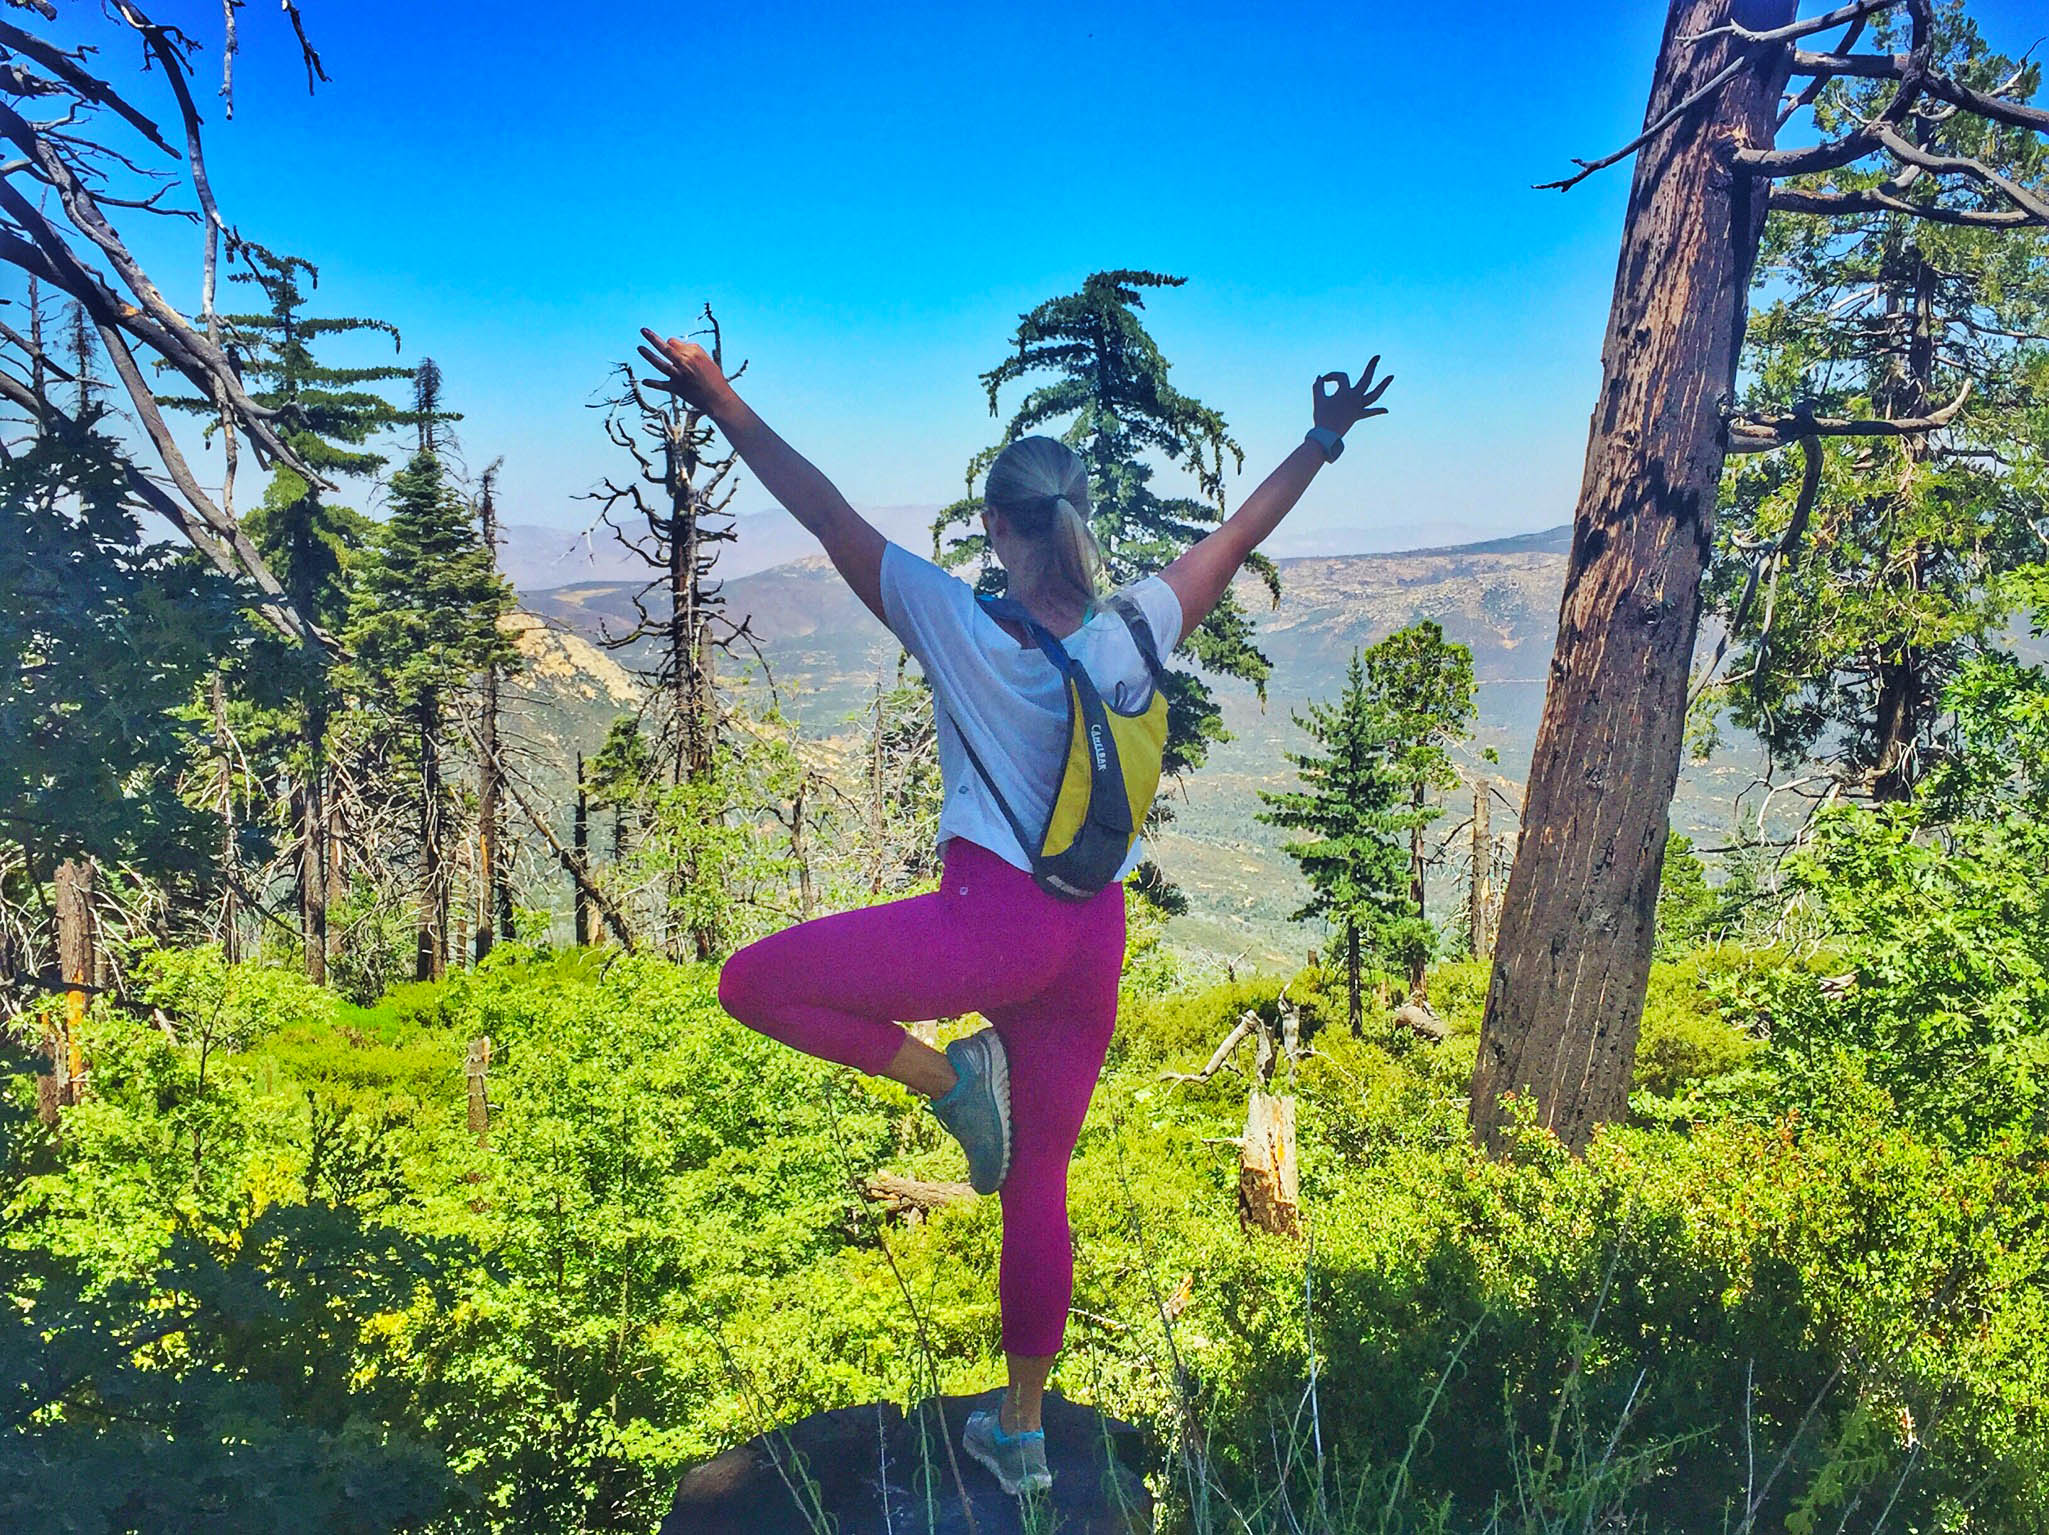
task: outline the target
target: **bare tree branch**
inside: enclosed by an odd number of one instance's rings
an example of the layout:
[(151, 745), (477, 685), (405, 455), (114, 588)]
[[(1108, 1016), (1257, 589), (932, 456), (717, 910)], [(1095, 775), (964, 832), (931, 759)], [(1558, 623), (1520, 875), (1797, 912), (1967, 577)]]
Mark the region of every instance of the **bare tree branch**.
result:
[(1816, 173), (1840, 168), (1877, 151), (1881, 145), (1876, 132), (1867, 128), (1857, 130), (1839, 139), (1812, 146), (1786, 150), (1754, 148), (1738, 150), (1733, 158), (1736, 168), (1756, 175), (1773, 178)]
[(1702, 103), (1751, 63), (1749, 58), (1739, 55), (1695, 92), (1686, 97), (1620, 149), (1598, 160), (1588, 161), (1575, 158), (1574, 163), (1582, 168), (1573, 176), (1557, 181), (1535, 185), (1536, 190), (1569, 190), (1587, 177), (1626, 158)]
[(1876, 128), (1877, 137), (1887, 150), (1902, 161), (1936, 174), (1960, 174), (1996, 190), (2035, 221), (2049, 225), (2049, 202), (2011, 179), (1992, 170), (1973, 158), (1936, 154), (1915, 144), (1887, 125)]
[(177, 153), (152, 120), (128, 103), (108, 85), (79, 66), (72, 56), (10, 24), (0, 20), (0, 45), (35, 61), (56, 76), (84, 101), (113, 110), (165, 154), (176, 158)]
[[(1926, 92), (1959, 108), (2008, 125), (2049, 133), (2049, 110), (2010, 100), (1999, 95), (1978, 90), (1932, 70), (1925, 77)], [(1910, 66), (1910, 54), (1881, 55), (1877, 54), (1817, 53), (1796, 50), (1793, 73), (1818, 77), (1903, 78)]]
[(1743, 42), (1754, 44), (1785, 42), (1861, 20), (1897, 5), (1901, 0), (1853, 0), (1853, 2), (1821, 16), (1765, 31), (1754, 31), (1733, 21), (1680, 40), (1688, 42), (1699, 42), (1723, 35), (1732, 36)]
[[(1800, 111), (1812, 104), (1829, 82), (1830, 76), (1818, 74), (1793, 98), (1784, 107), (1778, 116), (1777, 125), (1780, 130)], [(1853, 47), (1867, 26), (1868, 18), (1861, 16), (1853, 21), (1835, 45), (1834, 52), (1842, 53)], [(1794, 57), (1799, 56), (1797, 49)]]
[(1763, 570), (1771, 569), (1771, 586), (1766, 615), (1758, 640), (1759, 649), (1768, 641), (1775, 604), (1776, 586), (1780, 568), (1791, 566), (1797, 558), (1798, 543), (1809, 520), (1821, 482), (1823, 458), (1818, 436), (1808, 434), (1797, 439), (1805, 458), (1801, 485), (1785, 530), (1763, 558), (1753, 562), (1735, 613), (1718, 641), (1713, 655), (1688, 700), (1689, 711), (1709, 687), (1733, 638), (1748, 617), (1756, 595)]
[(1948, 425), (1960, 412), (1972, 392), (1973, 380), (1966, 379), (1955, 399), (1925, 416), (1890, 420), (1822, 418), (1797, 410), (1784, 416), (1735, 418), (1729, 421), (1729, 451), (1745, 453), (1775, 450), (1797, 439), (1817, 436), (1896, 437), (1934, 432)]
[(316, 75), (320, 82), (331, 83), (325, 72), (319, 55), (310, 42), (305, 31), (300, 10), (294, 0), (282, 0), (282, 7), (289, 18), (300, 46), (307, 74), (309, 96), (314, 93)]
[[(189, 88), (191, 40), (174, 27), (156, 24), (131, 0), (112, 0), (107, 13), (140, 35), (147, 57), (166, 74), (186, 132), (185, 160), (199, 199), (208, 239), (203, 288), (203, 332), (167, 300), (115, 231), (105, 212), (109, 206), (192, 216), (157, 205), (169, 185), (146, 197), (120, 197), (105, 189), (104, 167), (109, 161), (145, 178), (158, 177), (110, 147), (60, 130), (81, 107), (110, 109), (175, 161), (179, 156), (154, 123), (80, 63), (84, 50), (67, 52), (0, 21), (0, 50), (37, 62), (79, 105), (59, 123), (31, 123), (9, 104), (0, 101), (0, 134), (22, 152), (21, 169), (54, 192), (66, 229), (29, 199), (10, 177), (0, 176), (0, 259), (79, 302), (105, 344), (132, 406), (185, 507), (170, 518), (216, 564), (223, 549), (260, 592), (265, 619), (302, 644), (325, 638), (299, 614), (229, 511), (215, 504), (200, 486), (165, 424), (130, 342), (138, 343), (179, 373), (218, 409), (230, 439), (245, 438), (262, 464), (285, 464), (318, 486), (327, 482), (293, 452), (273, 424), (276, 413), (250, 399), (221, 343), (212, 313), (216, 239), (225, 233), (232, 256), (239, 242), (219, 214), (201, 150), (198, 113)], [(84, 251), (96, 251), (113, 274), (113, 281), (89, 264)], [(230, 22), (237, 0), (223, 0)], [(309, 72), (318, 67), (309, 45)]]
[(1777, 211), (1832, 216), (1885, 212), (1905, 214), (1933, 222), (1963, 227), (2016, 228), (2039, 222), (2021, 209), (1958, 209), (1936, 204), (1917, 203), (1874, 189), (1852, 192), (1813, 191), (1774, 186), (1770, 195), (1770, 207)]
[[(215, 535), (215, 531), (133, 464), (123, 462), (130, 493), (177, 528), (222, 573), (236, 581), (248, 580), (248, 573), (236, 557), (234, 550)], [(26, 412), (75, 429), (76, 423), (52, 403), (10, 375), (0, 371), (0, 395)], [(257, 608), (267, 622), (291, 638), (309, 638), (299, 627), (301, 620), (289, 604), (270, 600), (257, 602)], [(323, 630), (313, 629), (310, 637), (332, 648), (335, 643)], [(46, 361), (45, 366), (62, 377), (70, 376)]]

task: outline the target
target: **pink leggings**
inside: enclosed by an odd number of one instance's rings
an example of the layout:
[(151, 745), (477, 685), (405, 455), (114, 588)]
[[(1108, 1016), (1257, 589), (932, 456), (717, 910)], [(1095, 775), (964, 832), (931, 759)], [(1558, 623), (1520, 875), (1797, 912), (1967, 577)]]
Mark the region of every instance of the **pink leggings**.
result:
[(1059, 1352), (1072, 1293), (1073, 1265), (1066, 1201), (1068, 1164), (1112, 1035), (1125, 940), (1123, 888), (1115, 883), (1087, 902), (1067, 903), (1042, 892), (1028, 875), (977, 844), (956, 837), (946, 844), (942, 885), (937, 892), (801, 923), (733, 954), (720, 975), (719, 1000), (731, 1015), (762, 1033), (818, 1057), (879, 1075), (894, 1058), (905, 1037), (899, 1022), (981, 1012), (996, 1029), (1007, 1051), (1011, 1082), (1013, 1156), (1001, 1197), (1003, 1238), (999, 1283), (1003, 1346), (1010, 1353), (1039, 1357)]

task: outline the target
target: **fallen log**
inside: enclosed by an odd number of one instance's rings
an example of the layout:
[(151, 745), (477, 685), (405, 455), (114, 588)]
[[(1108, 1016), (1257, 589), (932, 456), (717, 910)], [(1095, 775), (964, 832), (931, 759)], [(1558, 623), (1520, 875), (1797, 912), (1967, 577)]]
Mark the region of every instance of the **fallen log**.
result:
[(978, 1197), (969, 1184), (957, 1182), (930, 1182), (887, 1173), (872, 1173), (861, 1181), (862, 1194), (891, 1213), (905, 1216), (911, 1225), (919, 1224), (932, 1210)]
[(1448, 1035), (1448, 1025), (1428, 1007), (1427, 1003), (1409, 1002), (1396, 1012), (1392, 1021), (1398, 1026), (1405, 1028), (1430, 1043), (1441, 1043)]

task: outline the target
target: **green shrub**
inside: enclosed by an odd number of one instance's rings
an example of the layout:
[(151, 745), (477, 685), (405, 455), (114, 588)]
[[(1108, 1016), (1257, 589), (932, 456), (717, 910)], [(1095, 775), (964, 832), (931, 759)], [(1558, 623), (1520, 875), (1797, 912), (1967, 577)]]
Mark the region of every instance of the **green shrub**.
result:
[(2039, 1133), (2049, 1117), (2049, 934), (2049, 828), (2028, 818), (1924, 830), (1916, 807), (1838, 808), (1818, 818), (1813, 846), (1787, 865), (1787, 884), (1826, 961), (1757, 970), (1733, 994), (1770, 1041), (1759, 1067), (1771, 1074), (1770, 1100), (1821, 1112), (1846, 1067), (1884, 1091), (1898, 1114), (1929, 1135), (1967, 1146), (2010, 1131)]
[(1635, 1060), (1633, 1086), (1640, 1092), (1670, 1097), (1704, 1082), (1739, 1070), (1757, 1051), (1760, 1041), (1725, 1015), (1724, 1001), (1735, 980), (1760, 968), (1752, 958), (1731, 944), (1685, 952), (1677, 960), (1653, 962)]
[[(1453, 1036), (1440, 1045), (1321, 1027), (1276, 1082), (1296, 1097), (1307, 1243), (1243, 1233), (1235, 1193), (1246, 1078), (1184, 1083), (1246, 1008), (1274, 1016), (1274, 977), (1170, 995), (1132, 994), (1069, 1179), (1078, 1281), (1057, 1387), (1154, 1428), (1169, 1528), (1329, 1531), (1462, 1529), (1735, 1528), (1749, 1461), (1777, 1466), (1758, 1528), (1834, 1530), (1858, 1497), (1857, 1529), (1897, 1486), (1896, 1527), (2039, 1528), (2049, 1468), (2049, 1276), (2041, 1144), (1992, 1136), (1955, 1150), (1900, 1122), (1852, 1055), (1787, 1118), (1765, 1097), (1779, 1080), (1733, 1023), (1757, 989), (1836, 962), (1717, 949), (1657, 967), (1644, 1041), (1650, 1083), (1688, 1096), (1687, 1130), (1612, 1129), (1580, 1160), (1531, 1129), (1499, 1163), (1472, 1151), (1464, 1111), (1486, 966), (1446, 965), (1432, 979)], [(196, 1038), (101, 1006), (91, 1016), (92, 1091), (46, 1145), (30, 1130), (9, 1145), (8, 1240), (17, 1294), (43, 1293), (12, 1338), (14, 1379), (34, 1380), (203, 1286), (202, 1261), (232, 1277), (234, 1297), (196, 1310), (117, 1437), (86, 1400), (66, 1398), (0, 1456), (0, 1500), (33, 1454), (68, 1466), (99, 1433), (129, 1487), (169, 1437), (182, 1391), (188, 1432), (216, 1435), (264, 1379), (259, 1314), (303, 1328), (276, 1365), (301, 1372), (245, 1440), (271, 1459), (192, 1462), (202, 1480), (253, 1465), (297, 1466), (309, 1490), (384, 1463), (393, 1498), (349, 1512), (355, 1528), (397, 1528), (431, 1506), (434, 1530), (647, 1529), (686, 1464), (806, 1411), (998, 1381), (998, 1201), (967, 1201), (915, 1225), (884, 1218), (851, 1191), (868, 1171), (957, 1179), (959, 1153), (903, 1090), (798, 1056), (736, 1024), (716, 1006), (712, 970), (601, 950), (556, 953), (504, 946), (478, 969), (359, 1008), (203, 957), (158, 972), (180, 999), (233, 996), (240, 1048), (210, 1053), (202, 1089)], [(467, 1127), (463, 1048), (492, 1037), (491, 1125), (482, 1145)], [(320, 1302), (296, 1242), (353, 1275)], [(1312, 1019), (1329, 1007), (1324, 977), (1305, 973), (1287, 991)], [(232, 1498), (222, 1529), (256, 1527)], [(309, 1502), (309, 1529), (343, 1517)]]

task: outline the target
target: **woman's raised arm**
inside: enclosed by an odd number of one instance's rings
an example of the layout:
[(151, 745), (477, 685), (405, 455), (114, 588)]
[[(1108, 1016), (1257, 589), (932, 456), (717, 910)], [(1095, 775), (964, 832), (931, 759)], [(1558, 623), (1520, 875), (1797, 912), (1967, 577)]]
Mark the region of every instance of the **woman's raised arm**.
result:
[[(1273, 531), (1326, 461), (1324, 450), (1306, 437), (1222, 525), (1170, 563), (1160, 574), (1178, 598), (1183, 615), (1183, 630), (1175, 644), (1196, 628), (1215, 606), (1252, 551)], [(1375, 356), (1354, 385), (1342, 371), (1325, 374), (1314, 383), (1314, 425), (1341, 437), (1360, 420), (1387, 413), (1375, 404), (1394, 377), (1373, 381), (1380, 359)]]
[(877, 618), (886, 622), (881, 593), (881, 562), (886, 539), (854, 510), (828, 478), (772, 430), (736, 393), (718, 365), (700, 345), (642, 328), (648, 343), (638, 350), (663, 376), (656, 383), (707, 414), (768, 493), (820, 541), (844, 581)]

